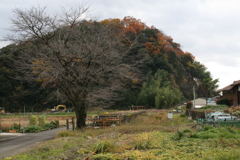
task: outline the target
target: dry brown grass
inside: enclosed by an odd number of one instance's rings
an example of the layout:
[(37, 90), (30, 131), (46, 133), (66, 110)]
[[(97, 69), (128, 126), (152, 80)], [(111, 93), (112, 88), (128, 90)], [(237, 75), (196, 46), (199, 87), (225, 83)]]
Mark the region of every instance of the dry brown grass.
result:
[[(162, 148), (161, 144), (167, 145), (166, 141), (169, 141), (170, 136), (174, 135), (174, 131), (176, 131), (179, 129), (179, 125), (184, 125), (187, 121), (187, 117), (180, 117), (180, 115), (175, 115), (172, 121), (168, 120), (167, 116), (167, 112), (159, 110), (152, 110), (139, 115), (129, 123), (114, 127), (108, 127), (95, 129), (93, 128), (87, 128), (83, 130), (67, 131), (59, 132), (56, 138), (53, 142), (47, 142), (40, 146), (21, 155), (15, 157), (12, 159), (19, 159), (29, 157), (36, 159), (83, 159), (90, 156), (90, 159), (94, 159), (94, 155), (98, 157), (97, 159), (104, 159), (104, 157), (112, 157), (112, 155), (117, 157), (121, 155), (124, 157), (130, 157), (141, 154), (142, 149), (146, 153), (145, 157), (152, 156), (152, 152), (147, 153), (147, 152), (153, 148), (153, 152), (156, 147)], [(139, 156), (144, 156), (142, 154)]]

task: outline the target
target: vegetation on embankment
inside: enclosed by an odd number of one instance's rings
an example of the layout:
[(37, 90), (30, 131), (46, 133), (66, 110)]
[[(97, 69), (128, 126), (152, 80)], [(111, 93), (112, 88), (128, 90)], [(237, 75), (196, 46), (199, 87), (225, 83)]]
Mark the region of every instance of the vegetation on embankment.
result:
[(129, 123), (121, 126), (104, 128), (105, 129), (86, 129), (83, 131), (76, 131), (72, 132), (68, 131), (63, 131), (58, 134), (56, 139), (49, 141), (37, 146), (33, 149), (12, 157), (6, 158), (11, 160), (20, 159), (32, 159), (36, 160), (49, 159), (82, 159), (86, 158), (94, 160), (108, 160), (112, 159), (121, 160), (127, 158), (133, 160), (168, 159), (190, 159), (194, 160), (201, 159), (212, 160), (227, 159), (236, 160), (240, 158), (240, 153), (238, 152), (240, 148), (240, 130), (233, 128), (219, 128), (205, 127), (202, 131), (196, 132), (194, 126), (196, 122), (189, 121), (184, 114), (174, 114), (172, 121), (167, 119), (167, 113), (155, 110), (141, 115)]

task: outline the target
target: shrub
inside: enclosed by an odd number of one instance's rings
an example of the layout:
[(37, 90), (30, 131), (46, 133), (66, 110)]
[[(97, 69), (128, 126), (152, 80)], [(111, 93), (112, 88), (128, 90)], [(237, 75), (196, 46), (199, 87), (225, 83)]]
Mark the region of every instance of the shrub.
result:
[(222, 110), (228, 108), (228, 106), (226, 105), (208, 105), (201, 107), (200, 111), (201, 110), (217, 110), (215, 109), (220, 110), (218, 109)]
[(186, 107), (186, 109), (191, 109), (193, 106), (192, 102), (187, 102)]
[(187, 129), (183, 130), (184, 133), (191, 133), (191, 130)]
[(39, 116), (38, 118), (39, 126), (44, 126), (46, 122), (46, 116)]
[(222, 104), (220, 105), (225, 105), (230, 106), (230, 100), (227, 98), (223, 98), (218, 100), (215, 102), (219, 105)]
[(53, 128), (58, 128), (59, 126), (59, 121), (57, 120), (53, 121), (50, 123), (55, 127)]
[(25, 127), (25, 132), (28, 133), (33, 133), (40, 132), (42, 129), (42, 127), (34, 125), (33, 126)]
[(30, 126), (33, 126), (37, 124), (37, 118), (38, 120), (37, 116), (33, 115), (31, 115), (30, 118)]
[(181, 114), (180, 117), (187, 117), (185, 114)]
[(46, 123), (41, 127), (44, 129), (53, 129), (54, 127), (55, 126), (51, 123)]
[(173, 138), (175, 140), (179, 140), (183, 138), (184, 137), (184, 133), (179, 131), (178, 130)]

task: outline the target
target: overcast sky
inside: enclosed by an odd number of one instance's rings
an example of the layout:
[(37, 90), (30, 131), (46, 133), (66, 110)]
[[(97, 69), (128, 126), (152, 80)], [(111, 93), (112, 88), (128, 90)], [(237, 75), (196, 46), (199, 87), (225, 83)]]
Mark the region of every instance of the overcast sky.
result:
[[(222, 88), (230, 84), (236, 80), (240, 80), (240, 56), (238, 56), (240, 51), (240, 0), (147, 0), (87, 0), (83, 1), (79, 0), (0, 0), (0, 40), (9, 33), (6, 29), (11, 26), (10, 19), (13, 15), (12, 9), (17, 8), (29, 8), (37, 5), (44, 6), (48, 6), (48, 10), (56, 12), (60, 10), (60, 6), (69, 7), (75, 6), (77, 3), (86, 2), (91, 5), (90, 10), (91, 15), (100, 19), (117, 18), (123, 19), (126, 16), (131, 16), (144, 22), (149, 26), (153, 26), (157, 28), (167, 35), (172, 37), (175, 42), (180, 43), (184, 52), (189, 52), (193, 54), (197, 60), (206, 66), (214, 79), (219, 79), (219, 88)], [(0, 49), (10, 43), (0, 41)]]

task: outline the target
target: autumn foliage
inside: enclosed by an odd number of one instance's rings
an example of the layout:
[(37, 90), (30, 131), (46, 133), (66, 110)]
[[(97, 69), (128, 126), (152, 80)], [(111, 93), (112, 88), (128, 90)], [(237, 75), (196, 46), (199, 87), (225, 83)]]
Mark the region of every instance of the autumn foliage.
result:
[[(122, 55), (127, 56), (121, 61), (133, 64), (133, 65), (142, 72), (138, 72), (130, 71), (123, 76), (129, 77), (133, 77), (130, 82), (123, 78), (121, 80), (127, 84), (128, 88), (128, 92), (118, 91), (126, 98), (120, 102), (117, 101), (113, 104), (120, 106), (126, 106), (136, 104), (135, 100), (139, 98), (139, 94), (143, 89), (143, 85), (147, 80), (153, 79), (154, 86), (158, 86), (158, 79), (153, 78), (156, 73), (161, 71), (168, 74), (165, 75), (168, 86), (165, 87), (166, 93), (175, 90), (182, 92), (184, 97), (191, 100), (192, 92), (193, 79), (196, 78), (201, 82), (202, 74), (206, 68), (195, 62), (195, 57), (189, 52), (185, 52), (181, 49), (181, 45), (175, 42), (171, 36), (168, 36), (158, 29), (153, 26), (148, 26), (139, 19), (129, 16), (122, 19), (116, 18), (111, 18), (99, 21), (91, 20), (82, 21), (80, 24), (74, 23), (70, 25), (62, 25), (59, 29), (59, 37), (64, 38), (68, 37), (67, 33), (73, 37), (66, 40), (59, 39), (59, 41), (54, 42), (52, 48), (58, 50), (63, 53), (62, 58), (60, 55), (61, 62), (67, 63), (65, 66), (71, 67), (71, 64), (78, 64), (79, 68), (87, 68), (85, 67), (91, 63), (85, 63), (89, 54), (82, 56), (70, 56), (71, 54), (78, 54), (82, 51), (85, 51), (85, 48), (80, 51), (79, 49), (74, 50), (74, 47), (78, 47), (82, 45), (82, 42), (76, 45), (72, 45), (73, 41), (70, 40), (78, 41), (80, 38), (89, 40), (95, 33), (97, 33), (103, 36), (85, 44), (88, 51), (92, 51), (97, 41), (99, 45), (99, 51), (93, 51), (94, 54), (103, 53), (108, 57), (110, 53), (101, 50), (106, 49), (113, 46), (110, 44), (115, 37), (120, 37), (113, 49), (112, 53), (121, 52)], [(45, 87), (51, 83), (51, 89), (57, 86), (59, 82), (58, 78), (53, 79), (53, 76), (45, 77), (40, 75), (52, 69), (52, 61), (36, 59), (30, 63), (35, 66), (31, 68), (31, 73), (38, 78), (34, 81), (41, 84), (38, 86)], [(84, 33), (84, 37), (80, 34), (77, 36), (69, 31), (71, 30), (75, 32), (79, 24), (87, 28), (94, 24), (95, 27), (91, 33)], [(25, 42), (22, 49), (17, 51), (19, 52), (25, 48), (36, 47), (37, 42), (30, 41)], [(101, 28), (108, 27), (109, 29), (105, 31), (108, 36), (107, 43), (102, 43), (105, 33), (99, 31)], [(64, 42), (62, 47), (66, 50), (55, 47), (58, 42)], [(8, 52), (3, 54), (11, 54), (12, 47), (1, 51)], [(2, 73), (6, 72), (4, 64), (0, 64), (0, 69), (3, 69)], [(10, 100), (6, 101), (0, 100), (4, 104), (9, 104)], [(146, 90), (152, 93), (152, 89), (146, 88)], [(43, 38), (49, 38), (49, 35), (44, 35)], [(99, 64), (94, 61), (94, 65), (98, 66)], [(47, 40), (45, 44), (50, 43)], [(37, 53), (36, 50), (31, 53)], [(162, 86), (159, 86), (162, 92)], [(92, 47), (88, 47), (91, 43)], [(165, 80), (161, 83), (165, 84)], [(197, 95), (201, 95), (200, 91)], [(18, 104), (19, 108), (22, 104)], [(160, 97), (159, 94), (155, 97)], [(158, 102), (159, 98), (155, 100)], [(103, 78), (109, 78), (107, 76)], [(55, 73), (51, 75), (56, 75)]]
[[(158, 29), (158, 32), (153, 36), (148, 38), (148, 41), (147, 41), (143, 44), (146, 49), (150, 55), (155, 56), (153, 55), (163, 54), (169, 52), (174, 52), (177, 56), (181, 56), (186, 54), (191, 56), (193, 62), (194, 58), (194, 57), (191, 53), (187, 52), (186, 53), (181, 50), (181, 48), (180, 44), (173, 42), (173, 39), (169, 36), (167, 36), (160, 31)], [(147, 29), (157, 30), (156, 28), (152, 26), (150, 27), (140, 20), (132, 17), (131, 16), (127, 16), (122, 19), (123, 20), (117, 19), (106, 19), (101, 21), (100, 23), (114, 26), (116, 27), (117, 26), (122, 29), (126, 39), (125, 38), (126, 44), (130, 45), (134, 42), (131, 42), (128, 34), (130, 34), (135, 37), (140, 35)]]

